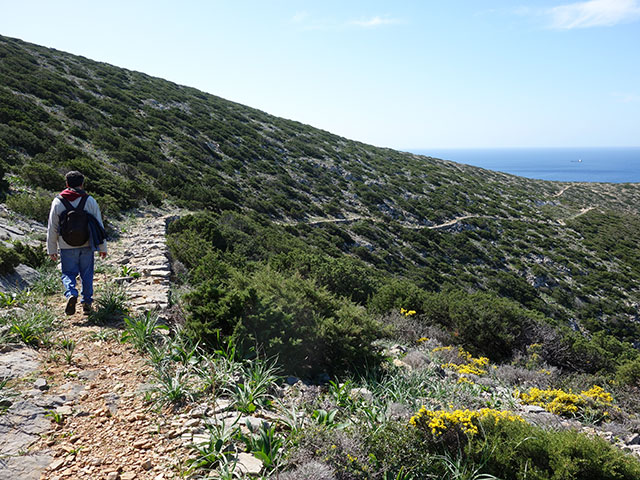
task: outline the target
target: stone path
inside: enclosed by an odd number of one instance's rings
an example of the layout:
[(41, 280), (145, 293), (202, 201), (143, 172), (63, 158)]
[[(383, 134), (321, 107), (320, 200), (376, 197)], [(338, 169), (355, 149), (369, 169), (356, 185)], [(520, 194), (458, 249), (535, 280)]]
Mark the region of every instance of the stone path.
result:
[[(170, 467), (176, 463), (176, 455), (182, 456), (188, 454), (179, 439), (173, 440), (170, 436), (158, 435), (164, 416), (147, 410), (140, 387), (147, 384), (150, 369), (142, 357), (129, 347), (119, 342), (119, 332), (88, 324), (79, 310), (75, 315), (62, 318), (61, 334), (77, 343), (70, 365), (61, 359), (52, 360), (53, 349), (35, 351), (22, 345), (1, 346), (0, 355), (0, 381), (11, 380), (13, 389), (3, 388), (0, 404), (6, 411), (0, 418), (0, 480), (63, 479), (169, 479), (175, 476)], [(127, 222), (118, 241), (110, 243), (110, 252), (106, 261), (118, 274), (117, 281), (125, 285), (133, 313), (156, 308), (160, 312), (169, 306), (170, 263), (165, 242), (166, 226), (175, 213), (150, 209), (138, 213)], [(96, 274), (96, 285), (114, 279), (114, 274)], [(64, 304), (62, 297), (54, 307), (57, 312), (63, 312)]]
[(169, 221), (175, 217), (175, 213), (158, 212), (152, 211), (140, 213), (131, 226), (116, 243), (109, 246), (110, 251), (107, 262), (116, 266), (119, 277), (115, 280), (126, 286), (132, 309), (136, 312), (158, 309), (163, 310), (168, 307), (171, 269), (165, 239), (166, 231)]

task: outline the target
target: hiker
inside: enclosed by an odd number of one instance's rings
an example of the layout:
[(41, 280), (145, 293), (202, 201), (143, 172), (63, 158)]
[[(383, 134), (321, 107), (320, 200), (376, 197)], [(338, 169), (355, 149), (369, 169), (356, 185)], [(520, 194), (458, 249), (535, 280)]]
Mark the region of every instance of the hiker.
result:
[(78, 291), (76, 287), (76, 276), (80, 275), (82, 283), (82, 297), (83, 313), (88, 314), (92, 311), (93, 291), (94, 259), (94, 251), (98, 251), (101, 258), (107, 257), (107, 247), (100, 209), (95, 199), (87, 194), (84, 190), (84, 177), (79, 171), (71, 171), (66, 174), (66, 187), (52, 202), (48, 223), (47, 238), (47, 251), (52, 261), (57, 261), (59, 248), (61, 264), (62, 278), (64, 294), (67, 299), (65, 314), (70, 315), (75, 314), (78, 295)]

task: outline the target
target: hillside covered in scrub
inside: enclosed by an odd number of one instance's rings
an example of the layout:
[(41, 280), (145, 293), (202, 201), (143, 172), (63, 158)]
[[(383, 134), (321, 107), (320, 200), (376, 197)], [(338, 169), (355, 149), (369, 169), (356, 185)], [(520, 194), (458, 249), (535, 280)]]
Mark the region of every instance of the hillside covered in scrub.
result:
[[(88, 176), (88, 188), (99, 199), (107, 218), (142, 202), (159, 204), (166, 199), (190, 210), (202, 210), (207, 229), (196, 234), (221, 256), (231, 254), (246, 261), (264, 263), (288, 275), (292, 270), (326, 287), (330, 292), (381, 313), (402, 307), (425, 311), (427, 293), (457, 291), (508, 302), (511, 309), (527, 309), (518, 317), (545, 316), (557, 328), (570, 327), (577, 354), (590, 356), (590, 362), (570, 358), (556, 359), (562, 366), (595, 371), (618, 362), (606, 342), (637, 341), (639, 334), (640, 254), (639, 185), (567, 184), (530, 180), (424, 157), (368, 146), (149, 76), (3, 37), (0, 46), (0, 158), (13, 186), (6, 202), (17, 210), (44, 220), (52, 191), (59, 190), (65, 170), (78, 169)], [(508, 344), (488, 352), (506, 358), (529, 340), (521, 327), (510, 325), (502, 334)], [(459, 334), (473, 341), (477, 332), (465, 327)], [(192, 269), (196, 260), (181, 258)]]
[[(598, 425), (612, 418), (628, 432), (635, 432), (640, 382), (640, 317), (640, 184), (559, 183), (527, 179), (427, 157), (369, 146), (154, 77), (0, 36), (0, 168), (4, 201), (12, 211), (45, 223), (52, 195), (62, 187), (66, 170), (81, 170), (87, 177), (87, 189), (96, 197), (115, 237), (120, 216), (134, 207), (172, 205), (186, 212), (168, 226), (167, 241), (173, 264), (173, 306), (168, 315), (184, 340), (212, 353), (231, 346), (235, 356), (277, 359), (279, 371), (317, 384), (332, 379), (331, 399), (319, 396), (314, 408), (319, 438), (306, 437), (298, 442), (312, 452), (313, 442), (333, 438), (335, 449), (350, 453), (347, 433), (340, 444), (328, 431), (348, 424), (335, 418), (344, 409), (371, 427), (356, 450), (370, 457), (341, 464), (340, 478), (415, 478), (401, 473), (433, 471), (406, 452), (421, 448), (436, 452), (444, 444), (454, 452), (479, 431), (497, 445), (501, 437), (513, 440), (513, 448), (533, 433), (496, 407), (528, 403), (560, 416), (576, 417)], [(387, 377), (392, 343), (403, 343), (395, 368), (413, 367), (422, 375), (407, 381), (401, 411), (391, 414), (389, 393), (376, 392), (382, 405), (366, 413), (344, 385), (355, 387), (359, 378), (401, 382), (400, 377)], [(535, 430), (539, 443), (521, 458), (549, 455), (549, 444), (562, 451), (572, 442), (580, 442), (578, 458), (590, 449), (605, 459), (609, 447)], [(506, 449), (498, 461), (484, 445), (469, 452), (468, 460), (476, 466), (492, 464), (490, 471), (520, 479), (530, 466), (515, 463)], [(483, 388), (544, 387), (548, 390), (488, 394), (476, 380), (489, 374), (489, 365), (506, 369)], [(424, 404), (495, 408), (480, 413), (458, 413), (416, 408), (417, 398)], [(8, 246), (0, 246), (2, 269), (9, 271), (17, 260)], [(469, 397), (452, 399), (457, 384), (443, 366), (462, 384), (471, 383)], [(407, 409), (413, 409), (411, 420), (428, 438), (405, 433)], [(447, 392), (435, 402), (439, 374), (449, 379)], [(459, 436), (441, 441), (448, 425), (457, 427)], [(552, 469), (542, 461), (534, 464), (541, 479)], [(247, 401), (245, 414), (270, 405)], [(397, 451), (379, 451), (393, 437)], [(400, 396), (401, 383), (388, 390)]]

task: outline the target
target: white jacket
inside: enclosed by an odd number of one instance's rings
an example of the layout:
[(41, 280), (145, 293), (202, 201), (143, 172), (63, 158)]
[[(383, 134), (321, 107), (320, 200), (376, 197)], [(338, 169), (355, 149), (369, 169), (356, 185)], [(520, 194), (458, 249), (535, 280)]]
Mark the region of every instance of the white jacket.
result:
[[(56, 196), (52, 203), (48, 221), (47, 238), (47, 252), (49, 255), (58, 253), (58, 249), (82, 248), (89, 246), (89, 241), (80, 246), (74, 246), (68, 245), (60, 235), (59, 230), (59, 219), (61, 214), (65, 211), (65, 207), (61, 200)], [(97, 219), (101, 226), (103, 225), (100, 209), (96, 201), (93, 197), (89, 196), (85, 204), (84, 210), (92, 215)], [(106, 240), (98, 246), (99, 252), (107, 252), (107, 243)], [(80, 203), (82, 196), (69, 203), (75, 208)]]

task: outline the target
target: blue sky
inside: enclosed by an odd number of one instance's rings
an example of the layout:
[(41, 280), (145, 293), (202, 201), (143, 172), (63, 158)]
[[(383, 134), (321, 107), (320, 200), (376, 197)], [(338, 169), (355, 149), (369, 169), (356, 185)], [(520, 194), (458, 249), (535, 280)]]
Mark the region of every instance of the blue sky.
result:
[(157, 76), (366, 143), (400, 149), (478, 147), (640, 146), (640, 0), (541, 1), (533, 2), (468, 0), (410, 1), (256, 1), (143, 1), (0, 0), (0, 34)]

